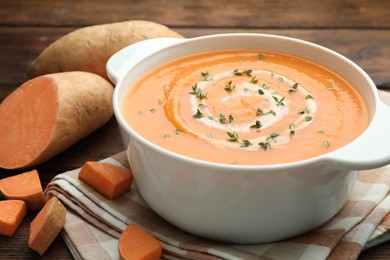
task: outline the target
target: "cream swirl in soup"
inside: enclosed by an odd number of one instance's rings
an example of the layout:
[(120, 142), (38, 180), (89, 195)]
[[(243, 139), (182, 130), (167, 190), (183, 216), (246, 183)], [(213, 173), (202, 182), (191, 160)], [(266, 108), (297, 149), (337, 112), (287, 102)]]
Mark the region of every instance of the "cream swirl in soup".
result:
[(160, 66), (143, 76), (129, 91), (123, 109), (123, 113), (128, 124), (143, 137), (156, 144), (171, 151), (194, 158), (208, 161), (249, 165), (259, 165), (292, 162), (309, 158), (334, 150), (350, 142), (362, 133), (368, 125), (368, 112), (363, 100), (355, 88), (334, 72), (310, 61), (297, 57), (280, 53), (246, 50), (234, 50), (200, 54), (179, 59)]

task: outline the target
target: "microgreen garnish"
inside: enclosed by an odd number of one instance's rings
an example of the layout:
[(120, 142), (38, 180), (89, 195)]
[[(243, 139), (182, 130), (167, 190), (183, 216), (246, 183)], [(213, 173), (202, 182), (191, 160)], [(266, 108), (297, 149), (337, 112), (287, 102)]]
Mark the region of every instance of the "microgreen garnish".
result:
[(254, 128), (258, 129), (262, 127), (262, 125), (260, 121), (258, 120), (254, 123), (256, 124), (251, 125), (250, 128)]
[(182, 131), (180, 129), (176, 129), (175, 132), (176, 135), (179, 135)]
[(330, 145), (328, 141), (326, 140), (323, 141), (323, 146), (326, 148), (328, 148)]
[(202, 95), (202, 91), (198, 86), (196, 82), (192, 87), (192, 91), (189, 92), (189, 94), (194, 95), (199, 99), (201, 100), (206, 98), (207, 97), (207, 93), (203, 94)]
[(201, 72), (201, 74), (204, 79), (202, 80), (207, 81), (210, 79), (208, 70), (207, 72)]
[(277, 132), (274, 132), (269, 135), (271, 136), (268, 136), (265, 142), (262, 142), (258, 143), (259, 147), (260, 145), (265, 152), (268, 148), (272, 149), (270, 141), (272, 141), (277, 142), (273, 139), (279, 136), (281, 134)]
[(306, 106), (306, 108), (298, 110), (298, 114), (302, 115), (306, 113), (310, 113), (310, 111)]
[(209, 119), (217, 122), (217, 119), (216, 118), (212, 116), (208, 116)]
[(242, 140), (242, 146), (240, 147), (248, 147), (252, 145), (252, 143), (248, 140)]
[(324, 130), (320, 130), (316, 132), (319, 132), (317, 133), (323, 134), (326, 132)]
[(239, 76), (246, 74), (249, 76), (253, 76), (250, 74), (254, 71), (250, 69), (246, 70), (235, 69), (233, 72), (234, 75)]
[(150, 108), (150, 112), (153, 113), (157, 112), (157, 109), (152, 108), (151, 110)]
[(273, 71), (272, 71), (271, 73), (271, 77), (272, 77), (277, 73)]
[(210, 133), (208, 133), (207, 136), (209, 138), (213, 138), (213, 135)]
[(199, 109), (197, 109), (197, 113), (192, 117), (199, 119), (204, 117), (203, 113), (201, 113)]
[(231, 81), (230, 81), (225, 84), (225, 88), (224, 89), (229, 92), (233, 91), (235, 89), (235, 85), (231, 83), (233, 82)]
[(270, 143), (271, 142), (265, 141), (267, 142), (262, 142), (258, 143), (259, 147), (260, 145), (265, 152), (268, 148), (272, 149)]
[(222, 124), (232, 123), (232, 122), (234, 119), (232, 115), (229, 115), (228, 120), (226, 117), (223, 113), (220, 113), (220, 117), (219, 122)]
[(262, 88), (263, 89), (268, 89), (268, 87), (264, 84), (266, 83), (263, 83)]
[(164, 85), (163, 88), (164, 91), (166, 91), (170, 88), (169, 87), (168, 85)]
[(284, 102), (285, 97), (283, 97), (279, 100), (276, 96), (272, 96), (272, 97), (275, 101), (276, 103), (277, 101), (277, 106), (284, 106), (283, 100)]
[(256, 79), (256, 76), (253, 76), (251, 79), (250, 83), (254, 84), (258, 83), (258, 79)]
[(260, 116), (262, 115), (266, 115), (271, 114), (274, 116), (276, 116), (276, 114), (273, 110), (267, 111), (269, 112), (264, 112), (262, 109), (258, 108), (257, 107), (256, 114)]
[(266, 58), (264, 54), (259, 54), (258, 57), (260, 60), (264, 60)]
[(305, 99), (313, 99), (313, 96), (309, 94), (305, 96)]
[(311, 121), (312, 120), (312, 116), (306, 116), (305, 119), (305, 121)]
[(264, 95), (264, 91), (262, 89), (258, 89), (259, 96), (260, 95)]
[(197, 107), (201, 108), (205, 108), (208, 106), (206, 105), (201, 103), (197, 105), (199, 106)]
[(272, 139), (273, 141), (275, 137), (276, 138), (277, 137), (281, 134), (277, 132), (272, 132), (268, 138), (267, 136), (267, 140)]
[(293, 135), (295, 134), (295, 125), (296, 124), (292, 123), (289, 125), (290, 134)]
[(278, 79), (280, 82), (284, 82), (284, 78), (280, 76)]
[(297, 84), (299, 83), (295, 83), (292, 87), (292, 88), (288, 90), (288, 93), (291, 94), (297, 91), (296, 89), (297, 89), (299, 85)]
[(246, 92), (250, 90), (246, 87), (245, 86), (243, 90)]
[(227, 131), (227, 135), (231, 138), (227, 140), (231, 142), (238, 142), (239, 140), (238, 141), (238, 136), (237, 132), (232, 132), (234, 133), (228, 132)]

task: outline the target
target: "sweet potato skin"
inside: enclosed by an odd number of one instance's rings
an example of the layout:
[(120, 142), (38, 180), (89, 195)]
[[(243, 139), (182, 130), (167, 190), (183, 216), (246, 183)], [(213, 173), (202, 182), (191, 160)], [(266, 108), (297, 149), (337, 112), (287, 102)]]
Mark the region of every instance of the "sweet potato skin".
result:
[[(31, 167), (44, 162), (63, 151), (107, 122), (113, 115), (112, 101), (113, 89), (112, 84), (103, 78), (95, 74), (86, 72), (78, 72), (74, 71), (44, 75), (30, 80), (18, 88), (5, 99), (1, 105), (0, 110), (0, 132), (8, 134), (0, 136), (0, 145), (3, 149), (0, 153), (0, 168), (11, 169), (17, 169)], [(23, 144), (23, 142), (14, 140), (13, 136), (24, 136), (29, 133), (26, 130), (26, 124), (36, 121), (42, 122), (39, 114), (35, 113), (31, 113), (22, 120), (14, 121), (14, 114), (10, 117), (7, 115), (14, 113), (13, 109), (20, 114), (26, 113), (24, 108), (15, 103), (23, 101), (23, 96), (26, 88), (33, 88), (42, 81), (50, 85), (51, 88), (55, 88), (56, 98), (56, 109), (52, 109), (54, 114), (55, 120), (53, 125), (37, 125), (33, 127), (38, 128), (37, 134), (41, 135), (42, 130), (46, 128), (50, 130), (46, 136), (29, 136), (29, 138), (25, 138), (26, 142), (34, 142), (34, 140), (43, 140), (47, 142), (39, 147), (35, 147), (32, 145)], [(33, 104), (42, 105), (39, 100)], [(29, 92), (31, 96), (34, 95), (34, 90)]]
[(52, 197), (45, 205), (30, 224), (30, 234), (28, 244), (29, 247), (37, 252), (42, 256), (46, 251), (53, 241), (57, 236), (61, 230), (65, 223), (65, 219), (67, 211), (65, 207), (62, 204), (56, 197)]
[(67, 71), (85, 71), (95, 73), (107, 79), (108, 79), (105, 67), (108, 60), (112, 55), (121, 49), (129, 45), (146, 39), (162, 37), (182, 38), (182, 36), (163, 25), (149, 21), (137, 20), (128, 21), (84, 27), (69, 33), (56, 41), (43, 50), (39, 56), (35, 59), (28, 69), (27, 74), (30, 78), (46, 74)]

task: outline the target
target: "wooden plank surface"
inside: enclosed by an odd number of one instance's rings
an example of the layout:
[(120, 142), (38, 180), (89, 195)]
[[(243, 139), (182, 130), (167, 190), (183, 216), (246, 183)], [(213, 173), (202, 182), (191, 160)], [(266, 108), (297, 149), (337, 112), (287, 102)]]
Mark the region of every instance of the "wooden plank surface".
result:
[[(77, 0), (0, 0), (0, 70), (0, 102), (18, 86), (27, 80), (26, 71), (29, 65), (39, 52), (60, 37), (75, 29), (89, 25), (136, 19), (149, 20), (165, 24), (186, 37), (194, 37), (208, 34), (237, 32), (260, 33), (269, 33), (294, 37), (314, 42), (330, 48), (346, 56), (359, 65), (371, 76), (378, 88), (390, 88), (390, 1), (374, 0), (331, 0), (327, 1), (317, 0), (275, 0), (225, 0), (198, 0), (194, 1), (178, 0), (162, 1), (154, 0), (116, 0), (112, 1), (100, 0), (83, 1)], [(57, 174), (67, 170), (79, 167), (87, 160), (99, 160), (123, 150), (123, 148), (114, 117), (106, 125), (59, 155), (38, 167), (44, 187)], [(27, 247), (29, 224), (37, 212), (30, 212), (14, 236), (10, 238), (0, 236), (0, 259), (36, 259), (40, 256)], [(62, 238), (58, 237), (42, 259), (71, 259), (72, 257)], [(360, 259), (390, 259), (390, 241), (360, 254)], [(0, 169), (0, 178), (16, 174), (21, 171), (9, 171)]]
[(28, 24), (32, 26), (62, 26), (87, 25), (133, 19), (148, 19), (174, 27), (253, 28), (369, 28), (390, 28), (389, 16), (390, 2), (381, 0), (294, 0), (267, 0), (263, 1), (255, 0), (175, 0), (165, 1), (145, 0), (139, 1), (117, 0), (112, 1), (100, 0), (89, 1), (69, 0), (43, 1), (33, 0), (1, 0), (0, 5), (0, 22), (6, 25), (21, 25)]

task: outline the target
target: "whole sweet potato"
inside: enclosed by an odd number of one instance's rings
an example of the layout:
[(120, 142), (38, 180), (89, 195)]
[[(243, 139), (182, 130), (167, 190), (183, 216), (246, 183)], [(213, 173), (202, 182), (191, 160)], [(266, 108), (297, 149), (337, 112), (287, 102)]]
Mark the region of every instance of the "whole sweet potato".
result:
[(127, 46), (142, 40), (161, 37), (182, 38), (181, 35), (160, 24), (148, 21), (136, 20), (132, 21), (128, 21), (84, 27), (69, 33), (56, 41), (43, 50), (39, 56), (35, 59), (28, 69), (27, 75), (31, 78), (45, 74), (68, 71), (85, 71), (94, 73), (108, 79), (105, 67), (108, 60), (114, 53)]
[(49, 74), (32, 79), (24, 83), (8, 96), (0, 105), (0, 168), (11, 169), (25, 168), (37, 165), (60, 153), (107, 122), (113, 114), (112, 101), (113, 87), (108, 81), (96, 74), (81, 72), (68, 72)]

